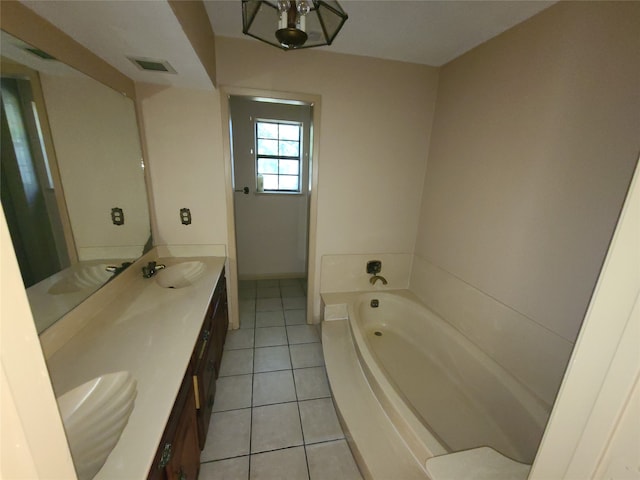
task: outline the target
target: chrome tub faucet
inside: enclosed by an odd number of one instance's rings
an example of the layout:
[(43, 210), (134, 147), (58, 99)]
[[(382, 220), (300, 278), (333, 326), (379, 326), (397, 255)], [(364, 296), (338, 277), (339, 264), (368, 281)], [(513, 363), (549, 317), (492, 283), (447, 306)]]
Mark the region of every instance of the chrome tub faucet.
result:
[(387, 285), (387, 280), (382, 276), (378, 275), (381, 271), (381, 261), (377, 260), (367, 261), (366, 270), (367, 273), (373, 275), (370, 279), (370, 282), (373, 286), (378, 280), (382, 280), (383, 285)]
[(387, 285), (388, 282), (387, 281), (383, 276), (378, 275), (374, 275), (370, 278), (370, 282), (373, 286), (379, 280), (381, 280), (383, 284), (383, 285)]

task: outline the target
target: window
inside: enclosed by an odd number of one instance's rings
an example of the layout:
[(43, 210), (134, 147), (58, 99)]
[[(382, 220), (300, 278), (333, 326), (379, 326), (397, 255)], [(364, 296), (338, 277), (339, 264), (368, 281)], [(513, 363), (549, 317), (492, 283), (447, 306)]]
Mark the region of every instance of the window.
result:
[(302, 123), (281, 122), (265, 120), (256, 122), (256, 171), (258, 179), (258, 191), (262, 185), (263, 192), (278, 192), (299, 193), (301, 189), (301, 156), (302, 152), (301, 141)]

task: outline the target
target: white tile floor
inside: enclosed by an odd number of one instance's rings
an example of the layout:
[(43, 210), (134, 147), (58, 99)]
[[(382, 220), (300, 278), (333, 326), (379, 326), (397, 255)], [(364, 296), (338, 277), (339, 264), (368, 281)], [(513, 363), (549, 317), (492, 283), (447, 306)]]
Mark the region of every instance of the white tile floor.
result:
[(240, 329), (229, 332), (225, 346), (207, 442), (201, 454), (200, 480), (229, 480), (299, 480), (349, 480), (362, 478), (346, 442), (332, 402), (317, 328), (306, 324), (306, 285), (302, 279), (264, 280), (254, 282), (240, 282)]

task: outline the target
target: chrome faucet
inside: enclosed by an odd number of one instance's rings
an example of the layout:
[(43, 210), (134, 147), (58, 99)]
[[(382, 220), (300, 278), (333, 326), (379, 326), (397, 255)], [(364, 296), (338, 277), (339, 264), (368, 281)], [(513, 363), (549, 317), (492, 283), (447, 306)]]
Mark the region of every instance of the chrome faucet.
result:
[(107, 280), (109, 281), (111, 280), (121, 273), (133, 263), (131, 262), (123, 262), (120, 266), (114, 265), (110, 265), (106, 266), (105, 271), (109, 272), (114, 274)]
[(370, 279), (370, 282), (373, 286), (379, 280), (381, 280), (383, 284), (383, 285), (387, 285), (388, 282), (387, 281), (384, 277), (376, 274), (377, 275), (373, 275)]
[(154, 276), (157, 272), (157, 270), (164, 269), (166, 265), (162, 264), (158, 264), (154, 261), (150, 261), (147, 266), (143, 266), (142, 269), (142, 273), (144, 278), (150, 278)]

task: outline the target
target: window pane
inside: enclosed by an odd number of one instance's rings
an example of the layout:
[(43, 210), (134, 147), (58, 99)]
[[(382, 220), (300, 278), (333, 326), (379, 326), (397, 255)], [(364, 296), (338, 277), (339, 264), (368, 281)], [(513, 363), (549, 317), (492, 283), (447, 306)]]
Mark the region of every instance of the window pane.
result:
[(280, 176), (280, 190), (299, 191), (298, 182), (298, 176), (290, 176), (286, 175), (284, 176)]
[(294, 175), (298, 175), (299, 163), (297, 160), (280, 160), (279, 166), (280, 168), (279, 173), (282, 174)]
[(278, 124), (271, 123), (267, 123), (257, 122), (257, 136), (261, 138), (278, 139)]
[(278, 188), (278, 176), (276, 175), (264, 175), (263, 178), (263, 186), (264, 190), (277, 190)]
[(267, 174), (271, 173), (276, 174), (278, 173), (278, 159), (272, 159), (258, 158), (258, 173)]
[(298, 125), (294, 125), (280, 124), (280, 140), (292, 140), (299, 141), (300, 137), (300, 128)]
[(299, 157), (299, 143), (294, 141), (279, 141), (279, 149), (280, 155), (284, 156)]
[(278, 155), (278, 140), (268, 140), (258, 139), (258, 155)]

